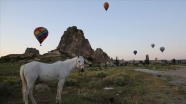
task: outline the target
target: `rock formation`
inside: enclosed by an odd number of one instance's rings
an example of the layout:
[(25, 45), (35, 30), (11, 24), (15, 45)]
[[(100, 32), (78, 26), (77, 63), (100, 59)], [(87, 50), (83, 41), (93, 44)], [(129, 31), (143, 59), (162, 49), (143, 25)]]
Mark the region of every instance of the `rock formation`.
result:
[(69, 54), (73, 57), (79, 55), (88, 56), (92, 55), (94, 51), (93, 50), (91, 47), (91, 45), (89, 43), (88, 39), (85, 39), (83, 31), (76, 28), (78, 27), (74, 26), (72, 27), (70, 27), (66, 30), (61, 38), (61, 40), (57, 48), (60, 52), (64, 52)]
[(96, 58), (98, 62), (103, 63), (107, 63), (110, 58), (109, 59), (108, 55), (104, 52), (103, 51), (101, 48), (97, 48), (94, 53), (94, 58)]
[(28, 48), (24, 51), (26, 52), (22, 54), (11, 54), (4, 56), (0, 58), (0, 63), (3, 62), (1, 63), (12, 62), (28, 62), (33, 61), (36, 57), (40, 56), (39, 51), (37, 49), (33, 48)]
[(86, 39), (82, 30), (78, 29), (77, 28), (76, 26), (72, 26), (72, 27), (67, 28), (67, 30), (66, 30), (61, 38), (59, 45), (57, 46), (57, 50), (58, 50), (62, 53), (67, 53), (71, 56), (73, 57), (78, 55), (82, 55), (87, 58), (93, 58), (97, 60), (97, 62), (101, 63), (105, 63), (109, 60), (109, 56), (104, 52), (103, 51), (101, 48), (96, 49), (96, 51), (93, 50), (88, 40), (89, 39)]
[(24, 54), (24, 55), (29, 56), (39, 56), (40, 55), (38, 50), (35, 48), (27, 48)]

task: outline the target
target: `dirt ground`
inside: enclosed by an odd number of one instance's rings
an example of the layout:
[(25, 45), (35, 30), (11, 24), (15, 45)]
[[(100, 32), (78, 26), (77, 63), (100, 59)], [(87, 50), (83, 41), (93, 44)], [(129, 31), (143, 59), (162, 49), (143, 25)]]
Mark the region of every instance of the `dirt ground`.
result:
[[(134, 69), (134, 70), (143, 72), (150, 73), (157, 76), (158, 77), (162, 78), (163, 79), (167, 80), (168, 79), (164, 77), (169, 77), (168, 80), (172, 85), (177, 86), (178, 86), (180, 90), (181, 90), (183, 94), (186, 94), (186, 67), (182, 67), (182, 68), (176, 70), (162, 71), (153, 70), (147, 69)], [(186, 104), (186, 99), (184, 95), (181, 94), (174, 97), (178, 97), (176, 98), (180, 100), (179, 101), (178, 104)]]
[(178, 84), (186, 84), (186, 67), (181, 68), (176, 70), (163, 71), (159, 71), (147, 69), (135, 69), (133, 70), (144, 72), (150, 73), (158, 76), (160, 75), (161, 76), (171, 76), (172, 78), (171, 83)]

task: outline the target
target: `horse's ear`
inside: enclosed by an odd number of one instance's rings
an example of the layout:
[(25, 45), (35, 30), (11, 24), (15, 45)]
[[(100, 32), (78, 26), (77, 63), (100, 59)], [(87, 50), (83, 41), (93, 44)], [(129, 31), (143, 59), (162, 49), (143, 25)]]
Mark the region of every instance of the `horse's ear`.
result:
[(79, 59), (79, 54), (78, 57)]

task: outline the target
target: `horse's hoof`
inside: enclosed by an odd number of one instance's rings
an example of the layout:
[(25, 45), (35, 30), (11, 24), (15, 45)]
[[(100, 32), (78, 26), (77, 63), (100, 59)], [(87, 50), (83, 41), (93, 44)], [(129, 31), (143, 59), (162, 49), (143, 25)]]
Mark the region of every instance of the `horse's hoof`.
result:
[(56, 99), (56, 104), (61, 104), (61, 101), (57, 100)]

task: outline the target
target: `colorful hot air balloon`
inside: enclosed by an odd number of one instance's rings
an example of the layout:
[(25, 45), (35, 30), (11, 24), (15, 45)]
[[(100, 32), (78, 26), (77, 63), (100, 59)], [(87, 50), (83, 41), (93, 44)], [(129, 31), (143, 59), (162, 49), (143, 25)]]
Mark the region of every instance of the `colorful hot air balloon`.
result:
[(160, 47), (160, 51), (162, 52), (166, 49), (164, 47)]
[(109, 3), (107, 2), (105, 2), (104, 5), (103, 5), (105, 10), (107, 11), (109, 7)]
[(137, 52), (135, 49), (133, 52), (136, 56)]
[(155, 44), (151, 44), (151, 47), (154, 48)]
[(46, 28), (42, 27), (38, 27), (34, 30), (34, 34), (38, 41), (39, 41), (41, 47), (42, 42), (47, 38), (48, 34), (48, 30)]

